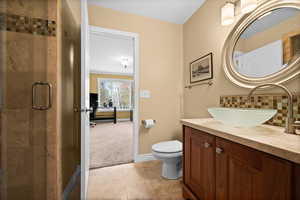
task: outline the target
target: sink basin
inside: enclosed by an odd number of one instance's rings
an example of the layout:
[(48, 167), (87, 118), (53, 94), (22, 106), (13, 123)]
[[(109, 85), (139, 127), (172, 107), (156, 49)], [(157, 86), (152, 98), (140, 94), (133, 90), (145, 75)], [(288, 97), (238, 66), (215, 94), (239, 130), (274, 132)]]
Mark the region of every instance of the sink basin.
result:
[(272, 118), (277, 112), (277, 110), (269, 109), (252, 109), (234, 108), (230, 108), (216, 107), (214, 108), (208, 108), (208, 112), (212, 115), (213, 118), (227, 125), (229, 125), (237, 127), (251, 127), (260, 125)]

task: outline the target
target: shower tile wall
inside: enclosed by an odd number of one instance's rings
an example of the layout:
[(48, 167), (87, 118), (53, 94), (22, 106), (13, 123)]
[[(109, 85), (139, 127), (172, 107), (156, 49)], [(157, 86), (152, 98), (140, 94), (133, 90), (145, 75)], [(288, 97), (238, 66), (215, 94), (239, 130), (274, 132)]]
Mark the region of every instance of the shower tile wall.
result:
[(51, 36), (56, 36), (56, 23), (54, 20), (50, 20), (38, 18), (34, 18), (26, 16), (23, 16), (5, 13), (0, 13), (0, 30), (4, 31), (8, 31), (22, 33), (27, 33), (36, 35)]
[[(57, 199), (57, 158), (56, 105), (57, 48), (56, 27), (56, 0), (0, 0), (0, 27), (2, 56), (4, 54), (1, 60), (1, 101), (3, 102), (1, 112), (1, 167), (4, 172), (4, 182), (1, 183), (1, 199), (6, 200), (18, 200), (22, 199), (34, 200), (49, 199), (53, 200)], [(47, 111), (38, 111), (31, 108), (32, 95), (31, 90), (32, 84), (37, 81), (45, 81), (50, 82), (53, 86), (53, 108)], [(46, 95), (41, 97), (41, 101), (45, 101)]]

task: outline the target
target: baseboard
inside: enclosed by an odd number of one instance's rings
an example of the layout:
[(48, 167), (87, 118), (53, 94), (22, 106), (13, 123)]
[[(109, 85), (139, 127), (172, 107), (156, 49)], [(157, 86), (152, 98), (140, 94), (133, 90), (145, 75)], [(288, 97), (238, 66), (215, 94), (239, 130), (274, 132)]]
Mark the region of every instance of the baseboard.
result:
[(158, 159), (154, 158), (154, 156), (150, 153), (148, 154), (140, 154), (136, 156), (135, 161), (136, 162), (142, 162), (147, 161), (156, 160)]
[(66, 187), (63, 192), (62, 196), (62, 200), (68, 200), (69, 198), (69, 196), (73, 190), (75, 188), (76, 184), (80, 184), (80, 166), (77, 166), (76, 170), (75, 171), (69, 181)]
[(121, 122), (124, 121), (130, 121), (130, 119), (128, 118), (119, 118), (121, 119), (118, 119), (116, 120)]
[[(113, 120), (109, 119), (105, 120), (91, 120), (94, 122), (101, 123), (101, 122), (105, 123), (109, 122), (113, 122)], [(122, 119), (117, 119), (117, 122), (130, 121), (130, 119), (128, 118), (120, 118)]]

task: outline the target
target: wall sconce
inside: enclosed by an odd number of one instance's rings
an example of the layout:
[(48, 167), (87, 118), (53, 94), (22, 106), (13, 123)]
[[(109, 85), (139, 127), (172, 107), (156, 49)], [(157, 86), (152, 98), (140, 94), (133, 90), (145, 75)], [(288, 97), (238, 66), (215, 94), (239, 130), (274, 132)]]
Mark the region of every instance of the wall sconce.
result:
[(121, 63), (121, 65), (125, 68), (127, 68), (129, 64), (129, 62), (128, 58), (122, 58)]
[(232, 24), (234, 22), (235, 14), (234, 16), (235, 12), (235, 7), (234, 3), (227, 2), (222, 8), (221, 11), (221, 23), (224, 27), (225, 26)]
[[(232, 24), (234, 22), (235, 14), (235, 8), (236, 4), (239, 0), (232, 0), (234, 1), (227, 2), (221, 9), (221, 23), (224, 27), (225, 26)], [(241, 13), (244, 14), (248, 13), (254, 10), (258, 5), (258, 0), (240, 0), (241, 5)]]

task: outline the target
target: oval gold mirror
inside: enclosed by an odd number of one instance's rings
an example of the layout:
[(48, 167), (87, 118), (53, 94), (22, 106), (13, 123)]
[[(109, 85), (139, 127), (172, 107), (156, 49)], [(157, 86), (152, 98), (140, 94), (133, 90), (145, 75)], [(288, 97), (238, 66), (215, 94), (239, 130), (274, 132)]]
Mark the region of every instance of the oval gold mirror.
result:
[(282, 83), (294, 78), (300, 74), (300, 1), (282, 0), (271, 0), (261, 5), (254, 11), (250, 14), (243, 17), (233, 29), (226, 41), (223, 52), (223, 65), (226, 76), (234, 83), (239, 86), (247, 88), (252, 88), (260, 84), (269, 83)]

